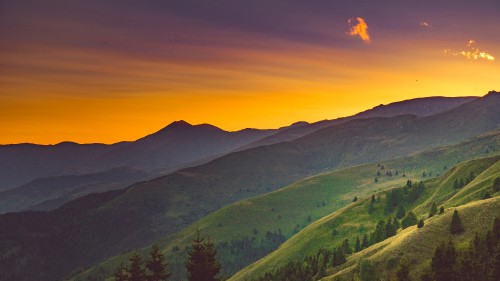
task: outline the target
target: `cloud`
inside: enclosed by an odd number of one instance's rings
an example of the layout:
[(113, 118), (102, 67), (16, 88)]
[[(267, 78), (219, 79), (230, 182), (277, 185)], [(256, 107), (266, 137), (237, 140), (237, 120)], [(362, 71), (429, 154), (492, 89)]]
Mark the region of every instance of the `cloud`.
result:
[(348, 20), (348, 22), (350, 29), (348, 33), (349, 35), (354, 36), (358, 36), (363, 40), (365, 44), (367, 44), (371, 43), (370, 35), (368, 33), (368, 26), (363, 18), (359, 17), (355, 18), (352, 18)]
[(426, 21), (421, 21), (420, 24), (421, 27), (428, 28), (432, 28), (432, 25)]
[(466, 50), (462, 51), (453, 51), (450, 49), (446, 49), (444, 50), (445, 54), (449, 54), (455, 56), (462, 56), (469, 60), (478, 60), (483, 59), (489, 61), (494, 61), (495, 57), (485, 51), (481, 51), (474, 45), (476, 44), (475, 40), (469, 40)]

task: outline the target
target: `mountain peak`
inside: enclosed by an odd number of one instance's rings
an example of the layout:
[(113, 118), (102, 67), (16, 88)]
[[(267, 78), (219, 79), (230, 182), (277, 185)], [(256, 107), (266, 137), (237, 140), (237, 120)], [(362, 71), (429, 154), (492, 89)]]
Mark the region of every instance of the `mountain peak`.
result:
[(164, 128), (172, 128), (170, 129), (179, 128), (188, 128), (194, 126), (184, 120), (178, 120), (173, 122)]

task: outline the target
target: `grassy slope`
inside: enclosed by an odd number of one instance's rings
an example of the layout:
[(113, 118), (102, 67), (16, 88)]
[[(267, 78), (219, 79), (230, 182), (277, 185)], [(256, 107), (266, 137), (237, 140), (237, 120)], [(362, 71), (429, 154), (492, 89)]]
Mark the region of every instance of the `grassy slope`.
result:
[[(280, 248), (269, 255), (234, 275), (230, 280), (245, 280), (257, 277), (268, 271), (292, 261), (301, 260), (306, 256), (316, 253), (319, 248), (339, 245), (343, 239), (348, 238), (353, 242), (356, 236), (361, 236), (365, 233), (373, 231), (375, 225), (379, 219), (385, 219), (389, 216), (383, 216), (385, 196), (383, 195), (375, 213), (369, 215), (367, 211), (369, 201), (369, 197), (352, 204), (325, 217), (313, 223), (283, 244)], [(449, 207), (465, 204), (475, 200), (479, 200), (484, 190), (490, 188), (495, 177), (500, 175), (500, 156), (469, 161), (460, 164), (439, 178), (426, 181), (427, 188), (423, 195), (412, 205), (418, 217), (422, 218), (426, 216), (432, 202)], [(393, 240), (398, 241), (414, 228), (410, 228), (399, 233), (397, 237), (386, 240), (365, 250), (365, 257), (378, 252), (378, 248), (382, 248)], [(472, 169), (478, 176), (470, 184), (458, 191), (453, 190), (453, 183), (455, 179), (465, 178)], [(435, 245), (428, 247), (416, 244), (412, 246), (419, 247), (429, 255), (434, 249)], [(489, 209), (493, 215), (499, 215), (498, 208)], [(439, 225), (438, 217), (426, 221), (426, 223), (436, 220), (435, 224)], [(334, 228), (339, 234), (332, 238), (331, 233)], [(351, 260), (359, 258), (361, 254), (352, 255)], [(428, 239), (431, 244), (441, 239)], [(383, 255), (386, 260), (391, 255)], [(419, 258), (410, 257), (412, 261)], [(498, 198), (494, 200), (498, 206)], [(487, 228), (491, 225), (482, 224)], [(411, 262), (414, 266), (418, 262)], [(449, 226), (446, 222), (445, 228)], [(419, 251), (414, 254), (418, 255)]]
[[(181, 252), (174, 253), (171, 250), (175, 245), (182, 249), (189, 245), (197, 228), (205, 235), (209, 235), (216, 243), (240, 239), (245, 236), (251, 236), (254, 228), (258, 230), (258, 238), (268, 230), (272, 231), (281, 229), (287, 237), (293, 236), (296, 225), (303, 227), (309, 223), (307, 219), (310, 214), (313, 221), (333, 212), (350, 203), (354, 196), (363, 197), (380, 190), (403, 185), (407, 179), (422, 179), (422, 171), (431, 172), (435, 175), (443, 171), (443, 166), (451, 167), (458, 161), (494, 153), (500, 148), (500, 130), (470, 140), (458, 145), (437, 149), (381, 163), (387, 168), (382, 173), (386, 170), (399, 170), (399, 176), (388, 177), (382, 175), (378, 183), (373, 182), (377, 169), (377, 164), (361, 165), (322, 174), (304, 179), (277, 191), (234, 203), (210, 214), (176, 234), (161, 241), (164, 253), (173, 269), (182, 270), (185, 255)], [(127, 255), (122, 255), (109, 260), (100, 266), (85, 272), (80, 276), (90, 276), (94, 275), (103, 268), (107, 269), (115, 267), (120, 261), (126, 259)], [(368, 229), (374, 228), (371, 222), (364, 227)], [(304, 247), (310, 249), (311, 253), (316, 251), (316, 247)], [(330, 230), (324, 238), (329, 240)], [(379, 213), (374, 223), (383, 215)], [(406, 173), (406, 177), (402, 177), (402, 173)], [(326, 206), (321, 206), (324, 200)]]

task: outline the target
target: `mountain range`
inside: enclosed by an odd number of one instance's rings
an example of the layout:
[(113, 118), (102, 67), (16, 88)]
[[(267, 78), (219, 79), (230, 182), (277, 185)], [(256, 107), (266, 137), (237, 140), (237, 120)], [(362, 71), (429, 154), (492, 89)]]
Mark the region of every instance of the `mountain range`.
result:
[[(0, 264), (7, 269), (0, 278), (14, 277), (18, 280), (58, 280), (124, 251), (145, 246), (158, 239), (170, 236), (210, 213), (234, 202), (268, 193), (304, 178), (337, 169), (369, 163), (381, 162), (419, 152), (457, 144), (467, 139), (498, 129), (500, 122), (500, 93), (492, 92), (483, 97), (418, 99), (378, 107), (351, 117), (309, 124), (301, 122), (279, 130), (246, 130), (230, 133), (209, 125), (192, 126), (184, 122), (175, 122), (157, 133), (131, 143), (81, 145), (65, 143), (54, 146), (17, 145), (0, 147), (2, 168), (15, 158), (14, 167), (8, 167), (21, 179), (23, 174), (32, 180), (20, 185), (26, 194), (33, 194), (39, 185), (43, 189), (64, 189), (79, 190), (83, 197), (65, 195), (70, 201), (52, 211), (32, 211), (0, 215), (0, 228), (5, 230), (0, 235)], [(92, 177), (83, 174), (111, 171), (118, 167), (128, 167), (129, 171), (139, 171), (136, 178), (119, 182), (122, 187), (137, 179), (142, 180), (125, 188), (97, 188), (95, 182), (93, 188), (104, 193), (82, 193), (82, 186), (88, 185)], [(59, 188), (52, 188), (50, 184), (37, 182), (36, 177), (50, 177), (49, 182), (63, 181)], [(118, 179), (104, 176), (99, 181), (112, 185)], [(52, 163), (40, 171), (30, 172), (45, 161)], [(50, 200), (56, 200), (63, 195), (51, 192)], [(39, 200), (29, 208), (46, 204)], [(14, 191), (19, 188), (11, 188), (0, 195)], [(151, 174), (165, 174), (152, 179)], [(48, 259), (41, 259), (48, 253), (52, 256)], [(193, 166), (174, 171), (180, 166)], [(26, 159), (35, 159), (28, 164)]]

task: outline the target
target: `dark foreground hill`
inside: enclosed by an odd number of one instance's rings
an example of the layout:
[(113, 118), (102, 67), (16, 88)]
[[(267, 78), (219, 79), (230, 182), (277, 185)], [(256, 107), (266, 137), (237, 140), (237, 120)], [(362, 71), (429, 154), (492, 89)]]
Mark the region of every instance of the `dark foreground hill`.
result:
[[(452, 110), (428, 117), (403, 116), (355, 120), (341, 125), (328, 127), (296, 140), (230, 154), (206, 164), (182, 170), (158, 179), (133, 185), (124, 192), (109, 192), (103, 195), (95, 194), (77, 200), (49, 213), (23, 213), (0, 216), (0, 224), (5, 231), (0, 234), (1, 251), (6, 254), (1, 261), (4, 268), (11, 268), (10, 276), (15, 276), (19, 280), (30, 280), (35, 276), (40, 280), (50, 280), (59, 279), (76, 269), (88, 266), (127, 249), (145, 245), (158, 238), (175, 232), (204, 215), (229, 203), (276, 189), (303, 177), (333, 168), (388, 159), (439, 146), (456, 143), (467, 138), (498, 128), (500, 116), (500, 94), (491, 93), (483, 98), (466, 103)], [(51, 255), (50, 259), (45, 258), (47, 253)]]

